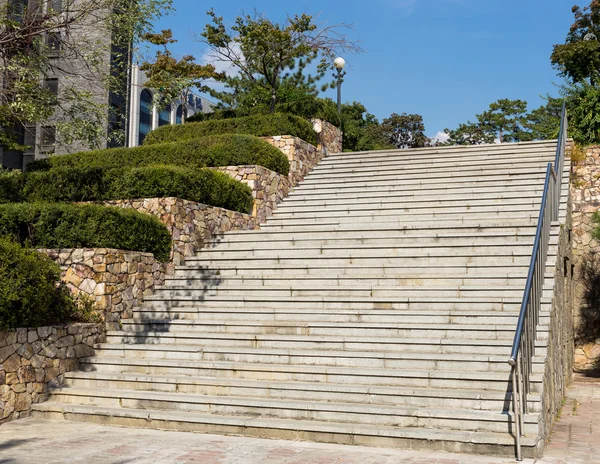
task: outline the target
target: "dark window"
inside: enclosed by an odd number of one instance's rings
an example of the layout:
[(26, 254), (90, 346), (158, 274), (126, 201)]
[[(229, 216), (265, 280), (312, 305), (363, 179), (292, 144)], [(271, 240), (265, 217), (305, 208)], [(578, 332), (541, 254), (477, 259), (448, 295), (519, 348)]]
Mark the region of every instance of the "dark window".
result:
[(47, 52), (49, 57), (58, 57), (60, 53), (61, 47), (61, 38), (60, 33), (49, 33), (46, 38), (46, 42)]
[(152, 129), (152, 118), (153, 100), (151, 92), (144, 88), (141, 93), (140, 99), (139, 124), (139, 136), (138, 141), (139, 145), (141, 145), (145, 137)]
[(169, 104), (159, 113), (159, 117), (158, 124), (160, 126), (168, 125), (171, 124), (171, 114), (172, 108), (170, 104)]
[(35, 155), (36, 147), (36, 138), (37, 126), (25, 126), (23, 134), (23, 145), (28, 147), (24, 152), (25, 155)]
[(55, 152), (56, 134), (56, 128), (53, 126), (43, 126), (41, 129), (41, 153), (46, 154)]
[(27, 0), (9, 0), (8, 13), (11, 20), (19, 22), (23, 21), (23, 17), (27, 6)]
[[(176, 124), (182, 124), (183, 106), (181, 105), (179, 105), (176, 112)], [(187, 110), (186, 112), (186, 117), (187, 115)]]
[(43, 85), (44, 89), (50, 91), (53, 95), (58, 95), (58, 79), (56, 78), (46, 78), (48, 79), (44, 79), (44, 83)]

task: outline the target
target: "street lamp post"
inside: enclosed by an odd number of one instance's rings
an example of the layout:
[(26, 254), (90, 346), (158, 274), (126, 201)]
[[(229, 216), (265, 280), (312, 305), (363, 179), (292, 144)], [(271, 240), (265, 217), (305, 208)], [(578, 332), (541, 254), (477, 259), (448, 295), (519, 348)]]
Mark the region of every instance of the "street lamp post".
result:
[(337, 104), (338, 114), (341, 118), (341, 87), (344, 77), (346, 73), (343, 69), (345, 65), (345, 60), (341, 57), (337, 57), (334, 61), (334, 67), (336, 68), (336, 72), (333, 75), (337, 82)]

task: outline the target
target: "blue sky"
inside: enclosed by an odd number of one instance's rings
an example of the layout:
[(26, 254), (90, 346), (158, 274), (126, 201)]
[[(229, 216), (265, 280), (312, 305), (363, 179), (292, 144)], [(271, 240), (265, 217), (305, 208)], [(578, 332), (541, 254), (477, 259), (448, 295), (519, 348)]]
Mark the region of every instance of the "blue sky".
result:
[[(343, 87), (343, 101), (360, 101), (381, 120), (393, 112), (417, 113), (423, 115), (428, 135), (433, 136), (446, 127), (453, 128), (487, 108), (490, 103), (500, 98), (525, 99), (531, 110), (543, 103), (539, 95), (549, 93), (557, 95), (556, 83), (561, 82), (552, 68), (549, 59), (553, 44), (563, 43), (573, 19), (571, 8), (575, 2), (583, 6), (589, 2), (573, 0), (394, 0), (342, 1), (338, 0), (264, 1), (232, 0), (216, 3), (193, 0), (173, 0), (176, 10), (157, 24), (158, 29), (171, 28), (179, 42), (174, 50), (177, 55), (192, 54), (201, 62), (205, 51), (200, 43), (194, 41), (193, 34), (201, 32), (208, 19), (205, 13), (211, 7), (230, 24), (240, 13), (250, 13), (255, 9), (275, 21), (283, 21), (287, 15), (306, 13), (316, 15), (328, 24), (347, 23), (354, 25), (348, 36), (359, 43), (366, 50), (359, 55), (346, 56), (348, 72)], [(335, 99), (335, 94), (331, 91), (325, 94)]]

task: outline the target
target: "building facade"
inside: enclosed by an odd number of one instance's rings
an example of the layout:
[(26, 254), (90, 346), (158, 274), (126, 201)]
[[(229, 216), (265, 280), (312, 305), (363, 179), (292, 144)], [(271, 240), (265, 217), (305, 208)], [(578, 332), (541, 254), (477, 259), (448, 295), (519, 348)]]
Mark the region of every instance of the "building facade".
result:
[[(115, 45), (113, 27), (107, 20), (111, 12), (98, 6), (90, 15), (81, 15), (82, 21), (72, 25), (67, 33), (53, 32), (45, 34), (45, 50), (49, 63), (48, 69), (40, 78), (45, 89), (55, 94), (58, 104), (53, 115), (41, 124), (31, 124), (15, 128), (18, 143), (30, 147), (23, 151), (0, 151), (1, 166), (16, 169), (24, 169), (29, 162), (55, 154), (65, 154), (89, 149), (89, 145), (75, 138), (61, 139), (56, 125), (69, 120), (69, 111), (76, 107), (77, 116), (86, 119), (86, 109), (74, 106), (73, 94), (85, 91), (85, 101), (89, 102), (89, 123), (93, 124), (103, 120), (101, 126), (95, 126), (98, 136), (98, 149), (126, 144), (126, 123), (129, 82), (130, 49)], [(0, 0), (0, 5), (8, 1), (12, 7), (22, 11), (23, 21), (28, 21), (32, 13), (41, 17), (55, 17), (95, 5), (88, 0)], [(109, 75), (113, 85), (106, 86)]]
[(144, 72), (140, 70), (135, 64), (131, 69), (131, 80), (128, 133), (128, 147), (140, 146), (147, 134), (152, 130), (158, 127), (171, 124), (181, 124), (184, 107), (186, 111), (186, 118), (200, 112), (209, 113), (214, 111), (214, 103), (192, 92), (189, 93), (188, 101), (184, 103), (180, 100), (176, 100), (161, 109), (157, 108), (154, 104), (154, 96), (152, 91), (144, 86), (146, 79)]

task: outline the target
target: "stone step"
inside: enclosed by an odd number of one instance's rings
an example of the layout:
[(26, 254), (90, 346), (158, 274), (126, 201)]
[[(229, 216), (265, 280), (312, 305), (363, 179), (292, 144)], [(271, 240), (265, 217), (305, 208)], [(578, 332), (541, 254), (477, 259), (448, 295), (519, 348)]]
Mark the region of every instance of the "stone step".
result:
[(536, 151), (524, 157), (521, 153), (505, 154), (498, 156), (487, 156), (476, 158), (465, 158), (459, 159), (455, 158), (419, 159), (404, 159), (400, 157), (389, 159), (383, 157), (372, 159), (367, 161), (361, 160), (354, 161), (347, 159), (342, 162), (336, 162), (327, 157), (313, 169), (310, 175), (339, 172), (372, 172), (397, 169), (413, 170), (436, 167), (440, 169), (452, 168), (457, 169), (474, 169), (493, 166), (500, 170), (507, 167), (516, 166), (531, 166), (534, 170), (550, 162), (554, 162), (554, 156), (546, 151)]
[[(371, 351), (330, 350), (326, 352), (320, 350), (292, 349), (243, 348), (229, 347), (208, 347), (173, 345), (169, 347), (152, 344), (116, 344), (106, 343), (95, 346), (97, 357), (120, 357), (130, 359), (156, 359), (180, 361), (234, 362), (239, 363), (284, 364), (303, 366), (327, 366), (386, 369), (411, 369), (417, 362), (420, 369), (435, 370), (458, 370), (466, 372), (510, 372), (506, 356), (466, 354), (416, 353), (395, 353)], [(534, 361), (534, 373), (543, 374), (544, 369), (543, 359), (537, 357)]]
[(539, 142), (522, 142), (514, 144), (491, 144), (470, 146), (431, 147), (415, 149), (386, 150), (355, 152), (345, 152), (329, 154), (321, 161), (320, 165), (335, 163), (348, 163), (354, 160), (365, 162), (379, 158), (383, 162), (399, 159), (407, 162), (412, 160), (416, 162), (425, 163), (429, 162), (434, 164), (442, 159), (452, 159), (461, 160), (465, 159), (474, 160), (489, 157), (503, 158), (508, 156), (515, 155), (525, 158), (531, 155), (536, 156), (541, 152), (551, 156), (556, 150), (556, 141), (549, 141)]
[[(478, 298), (472, 297), (450, 298), (435, 298), (424, 295), (420, 297), (386, 298), (332, 297), (294, 297), (245, 296), (247, 297), (221, 295), (210, 297), (210, 308), (242, 308), (279, 309), (283, 306), (297, 310), (314, 309), (389, 310), (454, 310), (497, 311), (518, 310), (521, 304), (522, 296), (512, 298), (506, 297), (499, 297), (494, 300), (487, 297)], [(145, 298), (144, 307), (156, 309), (194, 307), (198, 307), (203, 304), (202, 300), (191, 297), (179, 296), (166, 299), (160, 296), (150, 296)], [(550, 304), (549, 298), (542, 298), (542, 305)]]
[(311, 288), (299, 288), (290, 283), (290, 287), (262, 287), (223, 285), (213, 285), (202, 288), (191, 288), (187, 286), (170, 286), (158, 287), (154, 292), (155, 299), (180, 298), (194, 298), (200, 301), (208, 301), (213, 297), (221, 296), (241, 298), (248, 297), (330, 297), (395, 298), (402, 298), (421, 297), (425, 295), (438, 298), (482, 297), (497, 298), (505, 297), (512, 298), (518, 298), (522, 296), (524, 288), (520, 286), (479, 286), (439, 287), (427, 286), (401, 287), (357, 286), (353, 287), (335, 286), (322, 286), (316, 285)]
[[(178, 331), (174, 332), (159, 332), (149, 330), (137, 332), (111, 331), (107, 332), (107, 341), (111, 343), (136, 344), (158, 344), (162, 346), (177, 345), (230, 347), (277, 349), (345, 350), (379, 351), (411, 353), (431, 353), (464, 354), (477, 353), (483, 355), (509, 356), (512, 346), (512, 339), (489, 340), (483, 339), (429, 337), (425, 340), (421, 337), (370, 337), (359, 334), (350, 336), (323, 336), (297, 335), (222, 333), (202, 333)], [(545, 356), (546, 340), (538, 339), (536, 343), (536, 355)]]
[[(419, 286), (425, 287), (444, 286), (513, 286), (524, 288), (526, 280), (525, 275), (516, 273), (495, 276), (479, 275), (434, 274), (421, 276), (416, 276), (413, 271), (412, 275), (384, 276), (371, 275), (343, 276), (326, 275), (322, 276), (300, 275), (296, 276), (292, 282), (288, 279), (275, 274), (268, 276), (222, 276), (215, 274), (202, 274), (186, 277), (178, 275), (168, 276), (165, 280), (165, 286), (182, 286), (202, 288), (207, 286), (216, 285), (222, 286), (231, 285), (258, 287), (282, 287), (289, 286), (293, 283), (293, 288), (311, 288), (316, 285), (331, 286), (335, 285), (344, 286), (386, 286), (390, 287)], [(545, 280), (552, 286), (553, 282), (553, 275), (547, 275)]]
[[(477, 410), (505, 411), (511, 392), (477, 390), (466, 390), (462, 391), (442, 389), (412, 388), (354, 385), (325, 383), (260, 381), (237, 379), (230, 379), (225, 383), (218, 379), (205, 377), (116, 374), (91, 372), (65, 372), (65, 386), (70, 387), (112, 390), (140, 390), (200, 394), (215, 396), (241, 396), (292, 400), (299, 399), (316, 401), (390, 405), (430, 408), (463, 408)], [(528, 397), (529, 411), (540, 412), (541, 401), (538, 394), (533, 394)]]
[(512, 177), (509, 184), (501, 175), (496, 178), (487, 178), (485, 183), (480, 182), (476, 179), (461, 182), (453, 179), (446, 179), (443, 183), (434, 181), (435, 177), (419, 180), (402, 180), (403, 190), (398, 190), (398, 180), (379, 181), (375, 184), (367, 182), (357, 182), (347, 185), (341, 185), (330, 186), (324, 183), (298, 187), (292, 192), (288, 198), (293, 199), (304, 196), (311, 199), (344, 197), (350, 195), (359, 195), (363, 197), (377, 197), (383, 193), (390, 193), (412, 195), (418, 196), (443, 192), (460, 194), (468, 190), (472, 190), (476, 192), (487, 191), (499, 191), (506, 192), (523, 188), (525, 192), (533, 189), (538, 190), (541, 185), (543, 189), (544, 175), (538, 175), (534, 178), (522, 175)]
[[(53, 391), (53, 401), (63, 404), (93, 405), (98, 407), (189, 412), (221, 416), (256, 417), (347, 423), (357, 422), (374, 425), (423, 428), (437, 428), (468, 431), (483, 431), (500, 433), (506, 430), (511, 413), (478, 410), (426, 409), (385, 405), (326, 402), (299, 400), (287, 400), (268, 398), (199, 395), (135, 390), (119, 390), (108, 392), (104, 390), (77, 388), (63, 388)], [(531, 413), (525, 420), (525, 433), (537, 433), (538, 413)]]
[[(104, 357), (82, 358), (81, 369), (86, 372), (173, 375), (206, 376), (224, 379), (230, 378), (260, 380), (313, 382), (324, 383), (397, 386), (427, 388), (446, 388), (506, 391), (510, 382), (508, 364), (506, 372), (479, 372), (421, 369), (415, 366), (411, 369), (386, 369), (342, 367), (333, 366), (247, 363), (230, 362), (145, 359), (102, 356)], [(535, 373), (531, 377), (531, 390), (539, 393), (543, 375)]]
[[(264, 335), (269, 334), (292, 335), (390, 337), (419, 337), (467, 339), (510, 340), (514, 338), (516, 323), (510, 324), (446, 324), (424, 323), (342, 322), (291, 322), (279, 321), (273, 322), (263, 321), (193, 320), (179, 319), (144, 321), (130, 319), (121, 321), (124, 331), (135, 332), (151, 331), (156, 332), (173, 332), (181, 331), (186, 332), (207, 333), (219, 332), (226, 333)], [(544, 327), (540, 327), (540, 337), (544, 336)]]
[[(230, 321), (251, 319), (255, 321), (263, 321), (304, 322), (308, 320), (318, 322), (361, 322), (402, 323), (469, 324), (515, 324), (518, 316), (518, 311), (427, 311), (423, 310), (419, 311), (345, 310), (328, 310), (322, 311), (300, 310), (295, 308), (270, 310), (257, 308), (224, 308), (214, 309), (209, 307), (174, 309), (161, 309), (141, 307), (133, 309), (133, 317), (143, 321), (176, 319), (205, 321), (209, 320), (213, 321), (226, 320)], [(545, 325), (549, 324), (549, 319), (541, 315), (540, 324)]]
[[(54, 420), (69, 420), (94, 423), (98, 424), (197, 432), (299, 440), (333, 443), (339, 443), (397, 448), (430, 449), (487, 454), (500, 454), (510, 456), (514, 454), (514, 439), (506, 433), (469, 432), (448, 430), (375, 426), (364, 424), (356, 424), (276, 419), (272, 418), (221, 416), (175, 411), (163, 411), (117, 408), (102, 408), (91, 406), (60, 404), (55, 401), (33, 405), (33, 416)], [(525, 456), (534, 456), (536, 439), (524, 437), (523, 442)]]
[(463, 177), (467, 177), (475, 173), (484, 175), (503, 173), (508, 179), (511, 174), (522, 173), (534, 174), (545, 171), (548, 160), (544, 163), (539, 160), (523, 159), (517, 163), (512, 160), (489, 162), (441, 162), (434, 164), (414, 164), (392, 163), (382, 166), (380, 162), (361, 166), (343, 166), (339, 165), (332, 168), (324, 165), (320, 168), (314, 169), (307, 178), (312, 182), (323, 179), (334, 180), (341, 178), (352, 180), (358, 178), (362, 179), (367, 177), (375, 180), (385, 176), (409, 176), (414, 177), (434, 174), (442, 178), (459, 175)]

